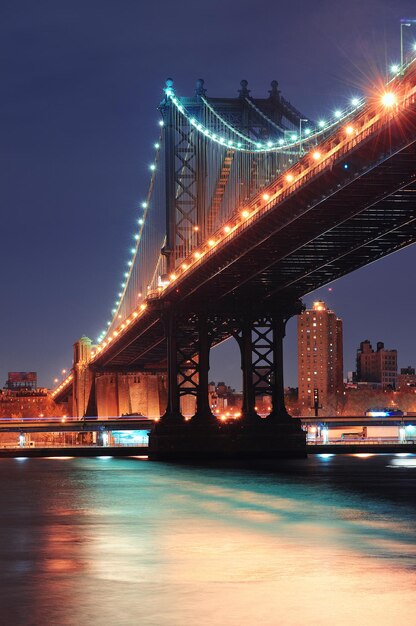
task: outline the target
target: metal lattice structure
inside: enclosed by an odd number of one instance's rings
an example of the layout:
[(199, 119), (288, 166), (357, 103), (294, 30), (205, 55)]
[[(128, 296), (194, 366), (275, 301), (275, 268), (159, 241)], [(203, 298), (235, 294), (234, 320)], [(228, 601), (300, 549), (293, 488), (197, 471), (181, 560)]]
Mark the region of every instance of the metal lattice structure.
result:
[(136, 249), (125, 277), (124, 287), (113, 313), (113, 320), (108, 330), (112, 332), (125, 319), (152, 293), (158, 290), (204, 240), (208, 239), (229, 219), (282, 172), (294, 163), (317, 141), (317, 137), (329, 133), (330, 129), (299, 139), (304, 115), (280, 95), (277, 82), (272, 81), (268, 99), (252, 99), (245, 80), (241, 82), (238, 98), (207, 98), (204, 83), (200, 78), (193, 97), (176, 98), (172, 81), (168, 79), (164, 98), (159, 108), (162, 116), (162, 126), (148, 194), (143, 205), (143, 216), (139, 221)]

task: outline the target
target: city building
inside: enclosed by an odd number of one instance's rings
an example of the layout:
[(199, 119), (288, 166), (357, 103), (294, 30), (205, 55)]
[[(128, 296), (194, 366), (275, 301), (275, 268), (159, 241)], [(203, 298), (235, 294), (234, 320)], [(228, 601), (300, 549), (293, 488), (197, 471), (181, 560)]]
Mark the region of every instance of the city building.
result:
[(8, 378), (4, 388), (0, 390), (0, 417), (15, 418), (39, 417), (61, 415), (61, 407), (57, 407), (53, 401), (47, 388), (37, 387), (37, 372), (8, 372)]
[(399, 391), (405, 391), (410, 389), (408, 388), (416, 388), (416, 376), (415, 369), (409, 366), (406, 368), (401, 368), (400, 373), (397, 377), (396, 389)]
[(343, 351), (342, 320), (321, 301), (316, 301), (313, 305), (312, 309), (306, 310), (298, 317), (298, 370), (299, 406), (302, 415), (312, 415), (317, 408), (320, 415), (327, 415), (336, 414), (336, 409), (340, 395), (343, 391)]
[(395, 389), (397, 381), (397, 350), (386, 350), (383, 342), (378, 342), (375, 352), (369, 340), (366, 340), (360, 343), (356, 358), (356, 378), (357, 382), (371, 383), (380, 385), (382, 389), (390, 388)]
[(37, 372), (8, 372), (8, 378), (5, 385), (6, 389), (18, 391), (19, 390), (33, 390), (37, 388)]

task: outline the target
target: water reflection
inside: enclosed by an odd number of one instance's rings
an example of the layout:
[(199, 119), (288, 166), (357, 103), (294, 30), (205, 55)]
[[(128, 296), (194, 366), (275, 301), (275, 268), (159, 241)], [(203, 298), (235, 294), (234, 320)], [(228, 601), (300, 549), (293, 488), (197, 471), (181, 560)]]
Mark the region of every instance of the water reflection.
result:
[(0, 545), (2, 618), (6, 624), (143, 624), (151, 626), (218, 626), (326, 624), (375, 623), (389, 625), (413, 620), (412, 591), (416, 582), (416, 531), (414, 527), (416, 470), (413, 465), (397, 466), (397, 462), (415, 461), (414, 457), (377, 456), (368, 458), (334, 457), (287, 463), (276, 473), (177, 467), (140, 460), (91, 459), (0, 461), (1, 541)]

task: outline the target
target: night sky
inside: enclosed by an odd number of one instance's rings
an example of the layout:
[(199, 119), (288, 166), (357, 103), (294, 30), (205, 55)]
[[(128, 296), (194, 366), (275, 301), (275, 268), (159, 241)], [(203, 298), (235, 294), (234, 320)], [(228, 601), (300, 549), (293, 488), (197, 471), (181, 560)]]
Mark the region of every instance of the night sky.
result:
[[(192, 95), (196, 79), (204, 77), (209, 96), (236, 96), (241, 78), (248, 80), (253, 97), (266, 97), (272, 79), (277, 79), (283, 95), (312, 120), (325, 117), (363, 91), (400, 56), (399, 18), (416, 18), (415, 0), (352, 0), (348, 2), (336, 0), (208, 0), (162, 0), (144, 3), (137, 0), (3, 0), (0, 6), (1, 120), (0, 182), (1, 232), (0, 386), (5, 382), (8, 370), (37, 370), (42, 385), (49, 386), (62, 369), (71, 367), (73, 341), (84, 334), (95, 338), (105, 326), (132, 244), (138, 208), (147, 191), (149, 170), (158, 133), (158, 107), (166, 77), (174, 78), (177, 95)], [(416, 247), (410, 248), (361, 270), (304, 299), (308, 305), (319, 296), (344, 320), (344, 370), (354, 369), (355, 349), (365, 338), (399, 350), (399, 368), (416, 362), (415, 312), (416, 308), (415, 277)], [(236, 350), (226, 346), (213, 350), (211, 377), (241, 388)], [(296, 385), (296, 324), (291, 321), (286, 342), (286, 384)], [(416, 37), (416, 25), (405, 30), (407, 49)]]

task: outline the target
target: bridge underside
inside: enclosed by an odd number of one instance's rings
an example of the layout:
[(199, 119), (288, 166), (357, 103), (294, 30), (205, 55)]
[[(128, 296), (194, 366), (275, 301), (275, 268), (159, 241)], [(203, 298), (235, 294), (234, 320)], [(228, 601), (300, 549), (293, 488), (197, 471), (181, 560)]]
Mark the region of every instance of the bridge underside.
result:
[[(365, 164), (374, 162), (374, 151), (380, 152), (380, 136), (375, 145), (367, 141), (330, 171), (322, 173), (252, 225), (235, 236), (186, 277), (161, 300), (149, 305), (147, 314), (95, 362), (95, 367), (107, 369), (157, 369), (166, 367), (166, 340), (161, 315), (170, 305), (178, 312), (207, 311), (236, 313), (253, 302), (265, 308), (294, 300), (354, 270), (416, 242), (416, 143), (409, 143), (388, 158), (384, 158), (370, 167)], [(189, 341), (196, 341), (197, 329), (189, 335)], [(219, 340), (227, 336), (226, 330)]]

